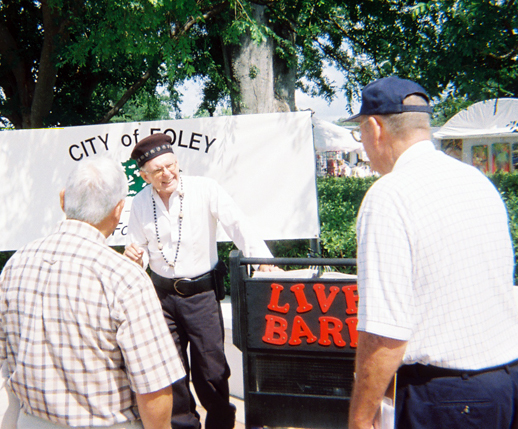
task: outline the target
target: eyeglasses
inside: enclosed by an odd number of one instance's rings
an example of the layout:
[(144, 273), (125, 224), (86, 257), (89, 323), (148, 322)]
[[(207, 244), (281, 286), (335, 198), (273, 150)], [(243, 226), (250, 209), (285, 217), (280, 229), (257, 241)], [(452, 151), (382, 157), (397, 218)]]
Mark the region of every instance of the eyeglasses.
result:
[(360, 126), (357, 126), (351, 130), (351, 134), (354, 140), (360, 143), (361, 143), (361, 133)]
[(173, 173), (176, 168), (178, 164), (178, 160), (174, 162), (166, 165), (156, 169), (152, 171), (146, 171), (145, 169), (141, 169), (144, 173), (148, 174), (154, 178), (160, 177), (160, 176), (164, 174), (166, 170), (167, 170), (172, 173)]
[(352, 130), (351, 128), (351, 134), (354, 140), (360, 143), (361, 143), (361, 128), (359, 128), (367, 122), (367, 120), (366, 120), (356, 127), (355, 126)]

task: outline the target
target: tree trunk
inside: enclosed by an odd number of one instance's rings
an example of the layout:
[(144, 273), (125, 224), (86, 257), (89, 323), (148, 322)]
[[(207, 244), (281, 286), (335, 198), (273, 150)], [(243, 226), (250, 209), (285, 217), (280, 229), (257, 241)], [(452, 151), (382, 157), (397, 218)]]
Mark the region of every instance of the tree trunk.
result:
[(47, 1), (41, 1), (41, 7), (43, 16), (44, 36), (42, 50), (39, 64), (38, 75), (36, 83), (31, 107), (30, 124), (24, 124), (24, 128), (39, 128), (43, 127), (43, 120), (50, 112), (54, 98), (54, 88), (57, 77), (56, 59), (54, 58), (56, 47), (57, 38), (60, 32), (60, 27), (56, 25), (59, 20), (58, 11), (50, 7)]
[[(226, 46), (225, 53), (226, 70), (232, 84), (231, 93), (232, 114), (268, 113), (284, 111), (295, 111), (295, 90), (296, 68), (289, 68), (285, 61), (275, 55), (275, 48), (274, 41), (270, 38), (259, 44), (253, 41), (249, 33), (241, 37), (241, 45)], [(253, 5), (253, 18), (261, 25), (266, 23), (265, 10), (265, 5)]]
[[(291, 58), (287, 59), (281, 58), (277, 55), (274, 55), (273, 59), (274, 81), (274, 89), (277, 106), (277, 111), (297, 111), (295, 99), (295, 95), (297, 75), (297, 58), (294, 53)], [(295, 35), (292, 31), (285, 29), (278, 29), (276, 34), (279, 34), (284, 38), (291, 41), (293, 44), (295, 41)]]
[(30, 112), (34, 87), (34, 81), (31, 74), (31, 65), (24, 61), (18, 54), (18, 48), (16, 40), (13, 38), (8, 29), (4, 24), (0, 24), (0, 54), (5, 67), (11, 71), (6, 73), (1, 83), (3, 89), (7, 100), (15, 99), (15, 102), (8, 103), (7, 112), (2, 114), (12, 123), (15, 128), (30, 128), (23, 125), (30, 124)]

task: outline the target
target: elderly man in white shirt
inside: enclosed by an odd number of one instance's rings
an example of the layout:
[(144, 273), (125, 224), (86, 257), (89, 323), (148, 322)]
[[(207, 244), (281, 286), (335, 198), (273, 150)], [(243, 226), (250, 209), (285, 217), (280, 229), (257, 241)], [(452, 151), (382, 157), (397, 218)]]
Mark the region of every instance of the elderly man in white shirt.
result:
[[(230, 373), (224, 352), (224, 329), (219, 301), (224, 295), (220, 266), (217, 253), (216, 228), (219, 223), (245, 256), (271, 258), (271, 253), (263, 240), (257, 237), (244, 215), (226, 191), (211, 178), (185, 176), (181, 174), (178, 160), (172, 149), (170, 136), (163, 134), (154, 134), (137, 143), (131, 157), (136, 160), (142, 177), (150, 185), (143, 189), (133, 200), (128, 228), (128, 244), (125, 251), (126, 256), (145, 267), (149, 264), (152, 279), (161, 302), (166, 320), (182, 357), (186, 371), (190, 373), (197, 395), (207, 412), (205, 429), (229, 429), (235, 426), (235, 407), (229, 401), (229, 391), (228, 380)], [(173, 385), (173, 406), (172, 427), (199, 429), (200, 423), (188, 377)], [(260, 270), (275, 269), (265, 264)], [(190, 345), (190, 361), (187, 355), (187, 345)]]
[(518, 401), (518, 312), (513, 295), (514, 261), (506, 208), (497, 190), (480, 171), (437, 150), (430, 140), (429, 99), (424, 89), (415, 82), (390, 76), (373, 82), (363, 89), (361, 113), (349, 119), (360, 122), (361, 139), (373, 168), (383, 176), (369, 189), (361, 206), (357, 222), (359, 307), (358, 322), (359, 339), (356, 362), (356, 377), (349, 414), (349, 429), (372, 428), (386, 390), (397, 371), (395, 423), (397, 428), (508, 428), (517, 423), (516, 408)]

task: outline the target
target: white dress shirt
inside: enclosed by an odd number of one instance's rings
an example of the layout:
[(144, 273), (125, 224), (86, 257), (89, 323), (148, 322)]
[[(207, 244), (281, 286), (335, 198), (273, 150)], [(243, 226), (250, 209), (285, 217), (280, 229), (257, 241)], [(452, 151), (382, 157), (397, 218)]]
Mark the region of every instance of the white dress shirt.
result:
[[(192, 278), (212, 270), (218, 261), (216, 234), (217, 224), (220, 223), (224, 230), (246, 257), (258, 257), (271, 258), (272, 255), (265, 243), (249, 224), (244, 214), (229, 195), (215, 180), (205, 177), (181, 176), (182, 185), (170, 196), (168, 211), (153, 187), (148, 185), (134, 197), (129, 221), (127, 244), (135, 243), (144, 249), (144, 264), (162, 277), (171, 278), (187, 277)], [(158, 246), (153, 210), (152, 193), (155, 201), (158, 231), (163, 248), (163, 252), (168, 261), (172, 263), (175, 258), (179, 234), (178, 226), (180, 207), (179, 193), (182, 186), (184, 194), (183, 207), (183, 218), (181, 228), (181, 237), (176, 264), (173, 268), (166, 262)]]

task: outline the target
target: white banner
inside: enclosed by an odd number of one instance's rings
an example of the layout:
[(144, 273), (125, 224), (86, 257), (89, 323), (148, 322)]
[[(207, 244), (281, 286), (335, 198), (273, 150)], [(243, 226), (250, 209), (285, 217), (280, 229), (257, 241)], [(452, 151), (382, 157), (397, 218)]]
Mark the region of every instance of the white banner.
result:
[(216, 179), (234, 198), (265, 240), (318, 238), (319, 228), (311, 116), (309, 112), (294, 112), (161, 121), (109, 124), (49, 129), (4, 131), (0, 132), (0, 250), (15, 250), (32, 240), (50, 233), (64, 216), (59, 206), (59, 191), (64, 187), (67, 176), (76, 163), (92, 157), (109, 156), (120, 161), (125, 166), (131, 190), (119, 226), (109, 240), (109, 245), (124, 245), (126, 228), (132, 198), (144, 185), (130, 156), (135, 143), (153, 133), (160, 132), (169, 134), (183, 174), (207, 176)]

